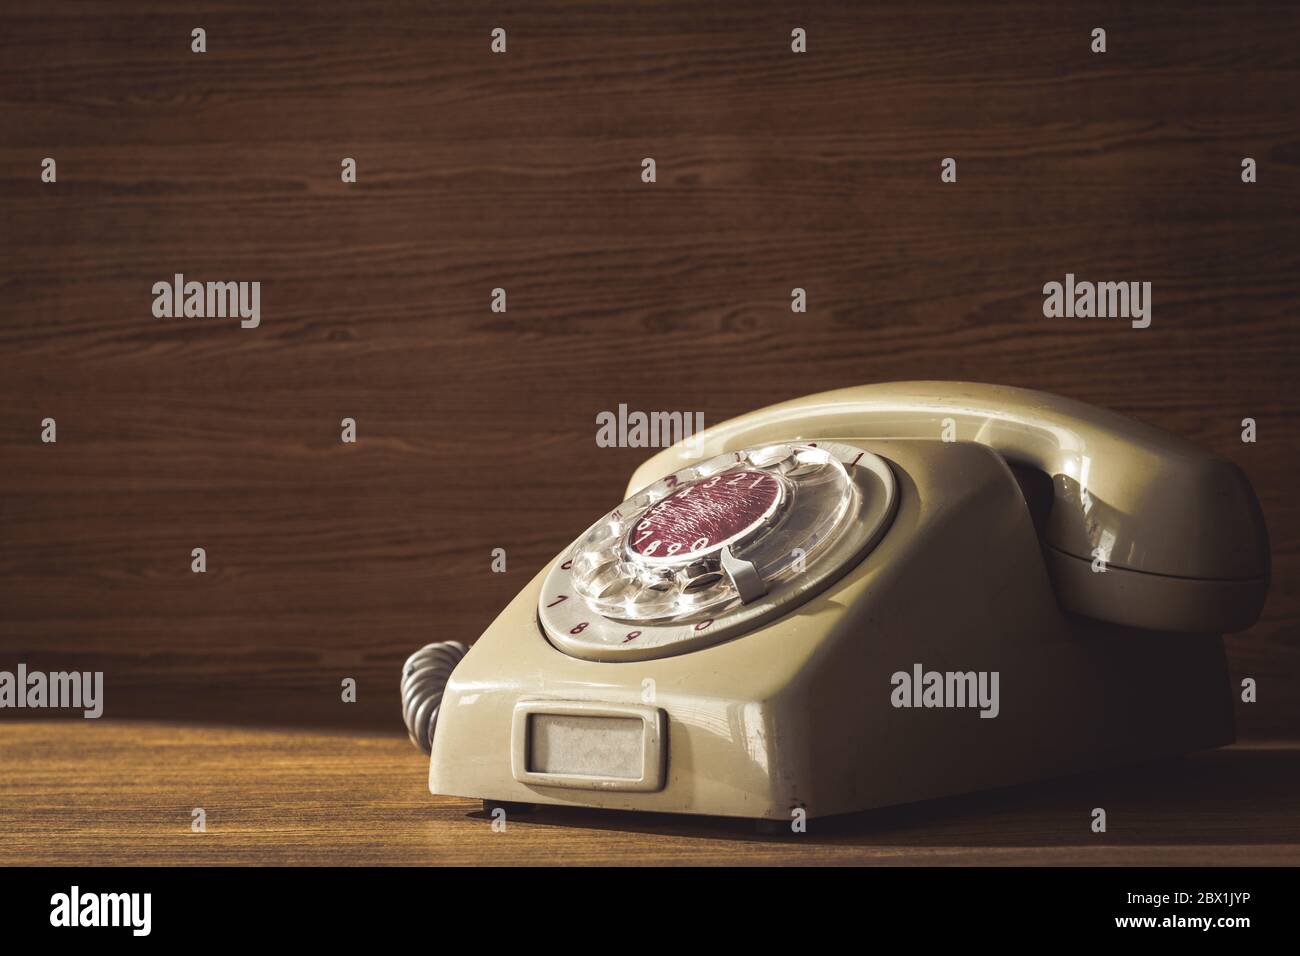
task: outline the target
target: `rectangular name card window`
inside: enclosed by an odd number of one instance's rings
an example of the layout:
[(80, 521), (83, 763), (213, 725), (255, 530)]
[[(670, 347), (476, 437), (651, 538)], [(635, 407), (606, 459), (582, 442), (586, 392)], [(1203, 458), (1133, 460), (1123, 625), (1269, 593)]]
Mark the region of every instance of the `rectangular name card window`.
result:
[(643, 738), (645, 723), (638, 718), (548, 714), (531, 714), (529, 720), (528, 772), (536, 773), (622, 778), (634, 780), (642, 778), (645, 747)]

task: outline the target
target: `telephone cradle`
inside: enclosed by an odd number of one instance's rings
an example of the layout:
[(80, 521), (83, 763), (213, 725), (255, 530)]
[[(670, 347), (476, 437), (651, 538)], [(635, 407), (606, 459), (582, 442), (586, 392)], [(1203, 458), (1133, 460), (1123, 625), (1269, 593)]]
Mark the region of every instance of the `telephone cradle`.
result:
[(965, 383), (911, 382), (859, 386), (786, 402), (728, 420), (653, 456), (633, 473), (624, 502), (594, 523), (531, 580), (470, 648), (455, 641), (429, 645), (408, 659), (402, 678), (404, 717), (414, 742), (430, 751), (430, 792), (506, 804), (545, 804), (789, 821), (851, 812), (987, 789), (1221, 746), (1234, 740), (1232, 693), (1221, 635), (1251, 626), (1259, 615), (1270, 580), (1269, 548), (1262, 514), (1249, 482), (1235, 465), (1165, 432), (1071, 399), (1016, 388)]

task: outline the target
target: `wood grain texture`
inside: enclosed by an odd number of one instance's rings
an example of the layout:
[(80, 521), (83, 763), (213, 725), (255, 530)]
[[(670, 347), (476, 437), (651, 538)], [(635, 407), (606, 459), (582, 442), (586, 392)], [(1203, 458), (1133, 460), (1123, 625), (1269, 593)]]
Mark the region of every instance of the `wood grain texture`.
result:
[[(1294, 812), (1294, 792), (1300, 780), (1300, 746), (1292, 742), (1246, 745), (1112, 774), (1100, 774), (869, 813), (811, 821), (807, 833), (758, 836), (749, 821), (557, 808), (507, 816), (506, 832), (494, 832), (479, 802), (428, 795), (427, 762), (406, 740), (389, 736), (104, 721), (56, 724), (45, 721), (0, 725), (0, 865), (194, 865), (247, 864), (300, 865), (670, 865), (867, 864), (1300, 865), (1300, 821)], [(1108, 832), (1094, 835), (1089, 828), (1091, 807), (1107, 807)], [(194, 807), (206, 810), (207, 833), (190, 831)]]
[[(799, 3), (388, 4), (123, 1), (0, 5), (0, 666), (105, 669), (110, 715), (376, 727), (396, 723), (396, 671), (405, 654), (430, 639), (474, 639), (537, 568), (615, 501), (642, 451), (595, 448), (595, 413), (617, 407), (703, 411), (709, 423), (799, 394), (867, 382), (917, 378), (979, 380), (1044, 389), (1135, 415), (1239, 461), (1260, 494), (1272, 538), (1275, 584), (1260, 624), (1229, 641), (1233, 674), (1260, 680), (1260, 703), (1238, 709), (1243, 736), (1294, 735), (1300, 728), (1300, 499), (1294, 494), (1300, 255), (1300, 58), (1296, 4)], [(1043, 319), (1041, 286), (1064, 275), (1154, 282), (1154, 325), (1136, 332), (1117, 322)], [(263, 282), (263, 325), (152, 318), (150, 285), (178, 271), (192, 278)], [(789, 53), (791, 26), (809, 29), (810, 54)], [(359, 445), (338, 443), (341, 417), (358, 419)], [(938, 183), (942, 156), (959, 159), (958, 184)], [(508, 28), (509, 54), (489, 54), (488, 32)], [(1089, 30), (1108, 28), (1109, 53), (1089, 53)], [(1243, 155), (1259, 160), (1259, 183), (1239, 182)], [(341, 157), (358, 159), (359, 183), (339, 182)], [(43, 156), (58, 158), (58, 184), (39, 183)], [(40, 444), (39, 421), (58, 419), (58, 445)], [(1238, 441), (1243, 416), (1259, 420), (1258, 444)], [(188, 52), (192, 27), (208, 30), (208, 54)], [(789, 312), (793, 286), (809, 290), (809, 313)], [(361, 682), (355, 706), (338, 700), (344, 676)], [(194, 546), (208, 549), (208, 574), (189, 573)], [(508, 574), (489, 573), (493, 547), (508, 550)], [(659, 182), (639, 182), (643, 156), (657, 158)], [(488, 311), (494, 286), (508, 289), (509, 312)]]

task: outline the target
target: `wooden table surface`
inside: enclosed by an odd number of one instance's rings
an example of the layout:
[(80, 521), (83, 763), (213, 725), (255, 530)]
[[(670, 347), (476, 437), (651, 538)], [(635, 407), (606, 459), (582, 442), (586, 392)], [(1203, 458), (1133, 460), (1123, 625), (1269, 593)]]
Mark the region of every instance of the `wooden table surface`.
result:
[[(424, 758), (402, 737), (103, 720), (70, 722), (48, 721), (0, 723), (0, 864), (142, 865), (147, 864), (433, 864), (1117, 864), (1300, 864), (1300, 821), (1294, 796), (1300, 776), (1300, 742), (1253, 742), (1170, 762), (840, 818), (811, 821), (807, 834), (758, 835), (747, 821), (548, 808), (508, 817), (505, 832), (495, 832), (477, 801), (433, 797), (426, 791)], [(1090, 810), (1105, 806), (1109, 825), (1105, 835), (1089, 831)], [(206, 810), (207, 832), (191, 832), (193, 808)]]

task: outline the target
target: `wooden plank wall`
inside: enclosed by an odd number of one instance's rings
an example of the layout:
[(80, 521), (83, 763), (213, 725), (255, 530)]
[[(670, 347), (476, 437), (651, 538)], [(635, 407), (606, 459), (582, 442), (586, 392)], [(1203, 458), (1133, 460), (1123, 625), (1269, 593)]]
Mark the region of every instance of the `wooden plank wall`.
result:
[[(1271, 531), (1276, 581), (1261, 624), (1229, 640), (1233, 672), (1260, 680), (1260, 703), (1238, 708), (1244, 736), (1285, 736), (1300, 727), (1300, 501), (1295, 490), (1300, 234), (1300, 9), (1288, 2), (1103, 4), (563, 2), (545, 3), (16, 2), (0, 12), (0, 666), (105, 669), (109, 714), (285, 724), (396, 726), (397, 666), (428, 639), (473, 639), (542, 563), (616, 500), (643, 451), (595, 447), (595, 413), (618, 407), (702, 411), (709, 423), (798, 394), (866, 382), (917, 378), (982, 380), (1054, 391), (1141, 417), (1238, 461), (1257, 487)], [(1121, 321), (1044, 319), (1041, 286), (1065, 276), (1153, 282), (1153, 326), (1137, 332)], [(261, 281), (262, 323), (153, 318), (151, 285), (178, 272), (195, 279)], [(359, 679), (358, 703), (340, 703), (341, 677)], [(357, 418), (359, 443), (339, 443), (342, 417)], [(808, 54), (790, 52), (792, 27), (808, 29)], [(938, 181), (943, 156), (958, 159), (958, 182)], [(791, 314), (790, 290), (808, 289), (808, 313)], [(488, 33), (508, 29), (508, 53), (493, 56)], [(194, 546), (208, 549), (208, 573), (189, 572)], [(1239, 441), (1244, 416), (1258, 419), (1258, 443)], [(1258, 183), (1240, 182), (1243, 156), (1258, 160)], [(341, 158), (357, 159), (358, 183), (340, 182)], [(1108, 53), (1089, 52), (1095, 26), (1108, 29)], [(58, 444), (40, 442), (42, 418), (57, 419)], [(40, 183), (44, 156), (57, 158), (58, 183)], [(208, 53), (190, 52), (191, 28), (207, 30)], [(488, 310), (493, 287), (507, 289), (508, 312)], [(494, 547), (507, 549), (508, 573), (489, 572)], [(641, 158), (656, 158), (658, 182), (641, 183)]]

